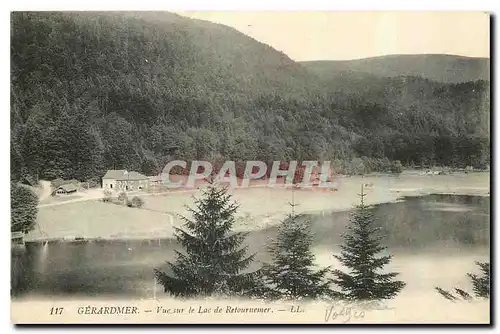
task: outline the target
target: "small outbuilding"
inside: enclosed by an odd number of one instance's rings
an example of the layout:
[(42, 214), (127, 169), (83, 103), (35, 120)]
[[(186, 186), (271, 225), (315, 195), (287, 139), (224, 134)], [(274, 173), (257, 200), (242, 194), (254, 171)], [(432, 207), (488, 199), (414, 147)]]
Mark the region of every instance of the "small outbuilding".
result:
[(73, 194), (77, 192), (77, 187), (73, 184), (63, 184), (65, 185), (61, 185), (55, 189), (52, 195), (55, 196), (62, 196), (69, 195)]

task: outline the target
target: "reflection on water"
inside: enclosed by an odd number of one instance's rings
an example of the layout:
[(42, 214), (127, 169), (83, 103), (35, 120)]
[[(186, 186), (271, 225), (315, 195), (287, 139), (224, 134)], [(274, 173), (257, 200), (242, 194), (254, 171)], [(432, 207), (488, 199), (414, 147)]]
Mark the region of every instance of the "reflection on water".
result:
[[(373, 208), (376, 219), (376, 223), (381, 229), (385, 236), (383, 240), (385, 244), (394, 249), (408, 250), (417, 249), (435, 249), (445, 245), (455, 245), (463, 247), (482, 247), (489, 248), (490, 222), (490, 199), (485, 197), (448, 195), (431, 195), (423, 197), (406, 197), (404, 202), (381, 204)], [(328, 217), (312, 216), (313, 222), (313, 228), (319, 244), (338, 244), (342, 242), (341, 233), (345, 232), (345, 226), (348, 222), (350, 212), (336, 212)], [(441, 210), (446, 206), (448, 210)]]
[[(103, 296), (152, 298), (156, 289), (161, 290), (155, 285), (152, 268), (165, 267), (166, 261), (172, 260), (176, 243), (173, 239), (132, 241), (120, 240), (113, 241), (28, 243), (24, 249), (16, 248), (12, 250), (11, 283), (13, 297), (27, 296)], [(443, 254), (452, 246), (461, 250), (468, 262), (472, 260), (470, 254), (480, 253), (487, 256), (489, 249), (490, 198), (467, 196), (431, 195), (431, 196), (408, 198), (404, 202), (379, 205), (373, 208), (378, 224), (386, 235), (384, 241), (396, 255), (405, 252), (409, 254), (437, 252)], [(337, 250), (349, 216), (350, 212), (335, 212), (328, 216), (314, 215), (304, 216), (312, 221), (312, 229), (315, 234), (315, 248)], [(252, 268), (257, 268), (262, 261), (268, 260), (269, 256), (265, 251), (266, 242), (276, 234), (277, 227), (250, 233), (246, 240), (250, 252), (256, 252), (257, 256)], [(434, 261), (432, 256), (425, 254), (421, 260), (426, 263)], [(406, 270), (420, 270), (414, 266), (405, 266)], [(410, 272), (401, 273), (408, 278), (412, 276)], [(454, 254), (452, 260), (457, 261), (458, 254)], [(441, 210), (444, 206), (450, 210)]]

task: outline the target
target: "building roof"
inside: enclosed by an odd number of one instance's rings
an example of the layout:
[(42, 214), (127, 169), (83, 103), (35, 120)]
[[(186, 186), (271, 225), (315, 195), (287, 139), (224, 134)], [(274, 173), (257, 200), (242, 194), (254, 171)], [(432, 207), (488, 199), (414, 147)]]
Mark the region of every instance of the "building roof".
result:
[(122, 176), (123, 176), (126, 171), (124, 170), (108, 170), (104, 176), (103, 175), (103, 179), (118, 179)]
[(129, 175), (123, 175), (125, 176), (121, 179), (124, 180), (148, 180), (148, 177), (144, 175), (134, 171), (132, 171), (127, 174)]
[(146, 180), (149, 178), (148, 177), (137, 172), (133, 171), (128, 172), (125, 170), (108, 170), (106, 174), (103, 176), (103, 180), (104, 179), (125, 180)]
[(160, 173), (160, 175), (148, 176), (149, 180), (153, 182), (159, 182), (163, 181), (163, 177)]
[(70, 192), (77, 191), (77, 187), (73, 184), (63, 184), (65, 185), (60, 185), (60, 186), (56, 188), (56, 190), (61, 189), (62, 189), (67, 192)]

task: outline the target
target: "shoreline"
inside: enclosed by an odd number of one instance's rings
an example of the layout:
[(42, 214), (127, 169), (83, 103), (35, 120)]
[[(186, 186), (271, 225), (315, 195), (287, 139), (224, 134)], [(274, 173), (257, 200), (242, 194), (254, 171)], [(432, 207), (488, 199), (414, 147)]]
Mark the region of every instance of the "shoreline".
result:
[[(31, 238), (23, 240), (26, 243), (72, 243), (76, 244), (81, 243), (87, 243), (117, 241), (141, 241), (148, 242), (146, 241), (168, 240), (173, 238), (173, 236), (159, 236), (155, 238), (151, 238), (131, 235), (127, 236), (113, 237), (86, 237), (74, 236), (38, 238)], [(465, 196), (488, 197), (491, 195), (487, 194), (479, 194), (461, 193), (431, 192), (433, 193), (419, 194), (411, 193), (411, 195), (403, 195), (397, 199), (369, 204), (374, 206), (384, 204), (389, 204), (403, 202), (405, 201), (404, 197), (422, 197), (432, 195), (444, 195)], [(319, 215), (327, 211), (331, 213), (336, 212), (343, 212), (350, 211), (353, 209), (343, 208), (336, 208), (338, 209), (326, 210), (304, 211), (300, 214), (311, 215)], [(265, 229), (275, 225), (268, 225), (266, 226), (259, 226), (253, 229), (246, 229), (238, 230), (238, 232), (251, 232)]]
[[(289, 202), (299, 203), (299, 211), (304, 214), (323, 215), (333, 212), (343, 212), (352, 210), (357, 203), (361, 184), (374, 184), (366, 189), (367, 196), (366, 205), (376, 205), (401, 202), (407, 197), (420, 197), (434, 194), (445, 195), (490, 197), (489, 173), (479, 173), (460, 176), (432, 176), (408, 175), (401, 177), (371, 176), (342, 178), (339, 191), (331, 191), (304, 189), (295, 189), (280, 187), (252, 187), (241, 189), (230, 189), (233, 199), (241, 205), (236, 215), (235, 232), (246, 232), (262, 230), (277, 225), (289, 211)], [(178, 226), (180, 222), (176, 216), (187, 214), (184, 205), (192, 205), (192, 196), (199, 194), (200, 190), (172, 192), (155, 196), (147, 196), (145, 207), (140, 209), (105, 203), (97, 199), (67, 203), (39, 208), (38, 226), (24, 237), (24, 242), (35, 242), (59, 240), (63, 242), (80, 242), (80, 239), (101, 241), (108, 240), (154, 240), (171, 238), (174, 231), (173, 227)]]

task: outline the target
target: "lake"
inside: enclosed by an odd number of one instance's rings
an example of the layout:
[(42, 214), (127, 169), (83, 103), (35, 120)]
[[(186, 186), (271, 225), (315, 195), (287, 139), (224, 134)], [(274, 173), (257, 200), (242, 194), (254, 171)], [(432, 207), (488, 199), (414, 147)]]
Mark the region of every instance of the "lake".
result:
[[(421, 289), (430, 289), (437, 284), (465, 284), (467, 270), (474, 269), (474, 261), (488, 260), (490, 252), (490, 197), (443, 195), (429, 195), (421, 197), (407, 197), (397, 203), (380, 204), (372, 208), (377, 223), (386, 237), (382, 240), (395, 257), (391, 268), (400, 272), (409, 289), (417, 292)], [(35, 242), (26, 244), (25, 248), (13, 248), (11, 264), (11, 294), (13, 298), (33, 297), (42, 298), (76, 298), (80, 297), (149, 298), (161, 293), (161, 287), (154, 283), (153, 268), (164, 269), (166, 261), (173, 260), (173, 250), (178, 247), (174, 239), (156, 239), (152, 240), (117, 240), (82, 242), (50, 242), (44, 245)], [(350, 211), (301, 216), (311, 221), (311, 229), (315, 236), (313, 248), (320, 266), (339, 265), (333, 259), (333, 254), (339, 251), (339, 246), (342, 242), (341, 236), (349, 219)], [(250, 232), (246, 240), (250, 252), (258, 254), (251, 268), (256, 268), (269, 259), (265, 246), (269, 239), (276, 235), (277, 226), (268, 229)]]

